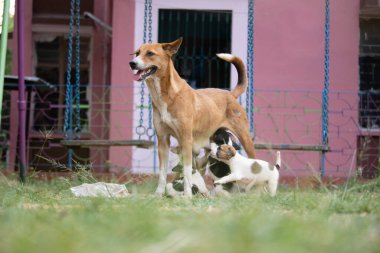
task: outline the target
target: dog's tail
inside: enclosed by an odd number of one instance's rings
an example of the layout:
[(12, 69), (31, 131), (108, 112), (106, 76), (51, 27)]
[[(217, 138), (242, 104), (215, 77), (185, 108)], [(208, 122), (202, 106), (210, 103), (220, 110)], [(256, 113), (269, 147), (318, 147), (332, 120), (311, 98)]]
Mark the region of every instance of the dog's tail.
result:
[(233, 90), (231, 91), (233, 96), (237, 98), (243, 93), (246, 91), (248, 83), (247, 80), (247, 76), (245, 66), (243, 62), (239, 57), (224, 53), (219, 53), (221, 54), (217, 54), (218, 57), (234, 65), (237, 71), (238, 75), (238, 80), (237, 84)]
[(281, 167), (281, 158), (280, 151), (277, 151), (276, 154), (276, 162), (275, 166), (279, 171)]

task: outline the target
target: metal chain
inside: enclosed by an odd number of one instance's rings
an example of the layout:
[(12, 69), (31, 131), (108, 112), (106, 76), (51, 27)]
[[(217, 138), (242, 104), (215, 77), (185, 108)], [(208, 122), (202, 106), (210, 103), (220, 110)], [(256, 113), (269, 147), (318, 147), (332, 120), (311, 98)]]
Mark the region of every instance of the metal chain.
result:
[(247, 61), (248, 87), (246, 95), (246, 111), (248, 118), (251, 133), (254, 133), (254, 98), (253, 94), (254, 90), (254, 0), (248, 0), (248, 28), (247, 51)]
[(66, 139), (68, 136), (68, 131), (70, 132), (72, 129), (72, 125), (70, 125), (70, 121), (72, 109), (72, 90), (71, 77), (72, 55), (73, 34), (74, 14), (75, 4), (75, 0), (71, 0), (69, 28), (68, 45), (67, 71), (66, 84), (65, 110), (64, 127), (63, 132)]
[[(330, 4), (329, 0), (326, 0), (325, 11), (325, 46), (324, 69), (324, 87), (322, 95), (322, 145), (328, 145), (329, 132), (328, 131), (328, 119), (329, 97), (329, 75), (330, 61), (329, 57), (330, 37)], [(325, 152), (322, 152), (321, 161), (321, 176), (325, 176)]]
[(152, 0), (148, 0), (148, 43), (152, 43)]
[(248, 87), (246, 93), (246, 113), (249, 121), (250, 119), (250, 111), (249, 104), (250, 106), (249, 100), (250, 96), (249, 95), (250, 87), (249, 82), (250, 74), (249, 70), (251, 62), (251, 56), (250, 52), (251, 48), (251, 40), (252, 32), (250, 24), (251, 24), (252, 20), (251, 10), (251, 6), (252, 0), (248, 0), (248, 14), (247, 33), (247, 71), (248, 83)]
[(80, 0), (76, 0), (76, 67), (75, 65), (76, 71), (76, 80), (75, 87), (76, 107), (76, 123), (75, 132), (77, 136), (76, 136), (78, 139), (81, 127), (80, 116)]
[[(73, 98), (72, 93), (73, 95), (73, 88), (71, 82), (72, 55), (73, 33), (74, 20), (75, 0), (71, 0), (70, 9), (69, 33), (68, 42), (68, 59), (67, 63), (66, 92), (65, 104), (66, 106), (65, 111), (64, 128), (63, 130), (64, 134), (64, 138), (67, 139), (72, 140), (73, 136), (72, 125), (72, 116), (73, 110), (72, 106)], [(72, 164), (73, 150), (69, 147), (67, 157), (68, 155), (68, 168), (72, 169)]]
[[(136, 132), (141, 140), (142, 135), (146, 134), (151, 140), (155, 134), (152, 124), (152, 100), (150, 95), (148, 93), (148, 110), (149, 116), (148, 128), (144, 127), (143, 122), (144, 124), (144, 111), (145, 83), (146, 82), (142, 81), (140, 95), (140, 103), (139, 110), (140, 108), (139, 116), (140, 116), (139, 120), (139, 124), (136, 128)], [(144, 22), (143, 39), (143, 43), (152, 43), (152, 0), (145, 0), (144, 13)], [(147, 39), (147, 34), (148, 36), (148, 42)]]
[[(155, 131), (153, 127), (153, 119), (152, 112), (153, 114), (152, 103), (152, 99), (150, 93), (148, 96), (148, 113), (149, 111), (148, 118), (149, 116), (148, 121), (147, 135), (150, 140), (154, 137), (155, 133)], [(152, 0), (148, 0), (148, 43), (152, 43)]]
[(325, 29), (325, 48), (324, 71), (324, 85), (322, 101), (322, 143), (325, 145), (329, 144), (328, 143), (328, 116), (329, 94), (329, 59), (329, 55), (330, 33), (330, 7), (329, 0), (326, 0), (326, 6)]
[[(136, 134), (138, 135), (139, 139), (146, 133), (146, 129), (143, 124), (144, 118), (144, 105), (145, 87), (145, 83), (143, 80), (141, 84), (140, 98), (140, 102), (139, 111), (140, 109), (139, 116), (139, 123), (137, 127), (136, 128)], [(143, 37), (143, 41), (144, 45), (146, 43), (147, 27), (148, 5), (148, 1), (150, 0), (145, 0), (144, 7), (144, 20)]]

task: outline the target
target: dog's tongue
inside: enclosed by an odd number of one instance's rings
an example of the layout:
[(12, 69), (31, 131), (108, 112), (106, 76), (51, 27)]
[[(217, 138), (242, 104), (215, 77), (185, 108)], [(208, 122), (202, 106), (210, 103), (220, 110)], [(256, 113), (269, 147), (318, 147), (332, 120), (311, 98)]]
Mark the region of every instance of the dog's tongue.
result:
[(143, 77), (142, 79), (142, 76), (144, 74), (144, 70), (138, 70), (136, 74), (134, 74), (135, 80), (138, 81), (142, 81)]

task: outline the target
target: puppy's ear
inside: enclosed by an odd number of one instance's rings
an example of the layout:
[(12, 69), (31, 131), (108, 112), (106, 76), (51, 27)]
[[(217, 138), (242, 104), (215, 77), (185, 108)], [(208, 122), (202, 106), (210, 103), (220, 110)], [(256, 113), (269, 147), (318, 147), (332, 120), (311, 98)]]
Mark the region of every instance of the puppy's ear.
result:
[(167, 52), (169, 56), (176, 54), (181, 45), (183, 39), (181, 37), (176, 40), (172, 42), (168, 43), (164, 43), (162, 44), (162, 48)]

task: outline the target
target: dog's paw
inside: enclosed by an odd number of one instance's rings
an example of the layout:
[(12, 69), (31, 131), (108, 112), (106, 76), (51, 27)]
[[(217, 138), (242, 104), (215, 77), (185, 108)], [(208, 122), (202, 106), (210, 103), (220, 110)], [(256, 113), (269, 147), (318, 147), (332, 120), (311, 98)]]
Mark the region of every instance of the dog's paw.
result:
[(221, 180), (216, 180), (215, 182), (214, 180), (214, 185), (220, 185), (223, 184), (219, 181)]
[(215, 185), (215, 187), (211, 190), (210, 195), (213, 197), (230, 197), (230, 193), (228, 191), (224, 190), (222, 185)]
[(155, 196), (160, 198), (163, 197), (163, 196), (165, 192), (165, 190), (163, 189), (157, 188), (154, 194)]
[(191, 189), (190, 190), (186, 190), (185, 188), (184, 195), (183, 194), (184, 198), (186, 198), (191, 199), (193, 196)]
[(201, 196), (205, 198), (210, 198), (211, 197), (210, 192), (206, 191), (208, 192), (200, 192)]

